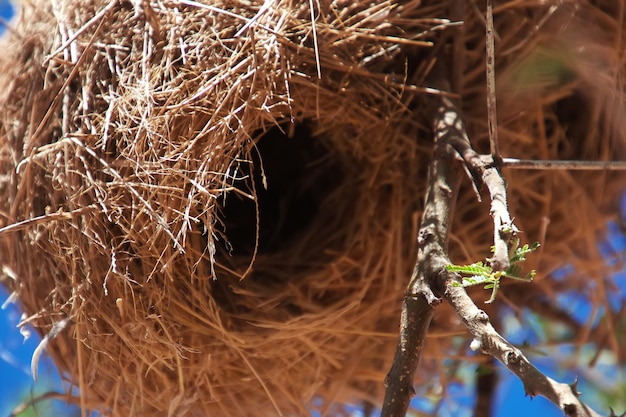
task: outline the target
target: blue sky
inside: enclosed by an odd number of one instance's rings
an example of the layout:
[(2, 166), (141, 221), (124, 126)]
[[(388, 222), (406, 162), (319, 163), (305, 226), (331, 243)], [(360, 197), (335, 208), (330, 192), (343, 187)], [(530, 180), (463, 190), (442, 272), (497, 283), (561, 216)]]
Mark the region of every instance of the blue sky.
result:
[[(0, 17), (4, 18), (5, 20), (10, 18), (13, 14), (13, 8), (10, 2), (6, 0), (0, 0)], [(4, 30), (0, 28), (0, 31)]]
[[(17, 305), (5, 302), (9, 295), (4, 288), (0, 285), (0, 304), (4, 303), (3, 308), (0, 312), (0, 417), (8, 416), (14, 408), (27, 401), (34, 396), (50, 391), (62, 391), (60, 379), (51, 361), (44, 355), (39, 364), (39, 376), (37, 383), (33, 382), (30, 366), (31, 357), (40, 340), (37, 334), (33, 331), (28, 339), (24, 338), (17, 327), (21, 319), (22, 312)], [(36, 407), (39, 417), (66, 416), (75, 415), (76, 409), (73, 407), (67, 408), (62, 401), (53, 400), (39, 403)]]

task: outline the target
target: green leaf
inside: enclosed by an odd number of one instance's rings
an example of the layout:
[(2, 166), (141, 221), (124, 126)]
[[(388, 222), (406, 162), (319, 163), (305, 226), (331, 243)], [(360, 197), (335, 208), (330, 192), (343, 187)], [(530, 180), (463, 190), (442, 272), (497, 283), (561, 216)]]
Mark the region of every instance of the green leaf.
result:
[(492, 271), (491, 267), (483, 264), (482, 262), (478, 262), (473, 264), (460, 266), (458, 265), (450, 265), (446, 266), (446, 270), (453, 272), (466, 275), (491, 275)]
[(510, 277), (515, 276), (519, 276), (522, 272), (522, 268), (518, 265), (513, 264), (509, 266), (509, 267), (505, 273), (506, 276)]
[(463, 277), (462, 282), (462, 287), (466, 287), (484, 284), (486, 282), (490, 282), (489, 276), (486, 277), (482, 275), (474, 275), (476, 276), (467, 277)]
[(527, 244), (520, 248), (517, 248), (512, 256), (510, 256), (510, 261), (511, 263), (515, 263), (525, 261), (527, 255), (531, 253), (537, 249), (540, 245), (539, 242), (535, 242), (531, 247)]
[[(487, 263), (479, 262), (469, 265), (446, 265), (448, 271), (457, 273), (463, 276), (461, 282), (452, 282), (454, 286), (469, 287), (484, 284), (484, 289), (492, 291), (491, 298), (485, 303), (490, 303), (494, 302), (500, 285), (499, 281), (501, 277), (505, 277), (521, 281), (527, 282), (532, 281), (537, 272), (533, 270), (526, 275), (522, 275), (522, 268), (517, 264), (526, 260), (526, 255), (536, 250), (540, 245), (537, 241), (531, 245), (526, 244), (519, 248), (520, 239), (515, 239), (511, 244), (509, 251), (509, 259), (510, 267), (505, 271), (500, 271), (494, 272), (492, 268)], [(491, 251), (495, 252), (495, 247), (492, 246)], [(489, 257), (486, 261), (489, 262)]]

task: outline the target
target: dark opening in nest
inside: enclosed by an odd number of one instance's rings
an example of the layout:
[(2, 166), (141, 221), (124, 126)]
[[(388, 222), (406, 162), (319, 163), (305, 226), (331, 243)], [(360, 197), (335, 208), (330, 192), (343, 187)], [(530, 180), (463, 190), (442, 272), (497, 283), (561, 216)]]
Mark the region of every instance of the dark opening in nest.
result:
[(331, 152), (320, 139), (313, 137), (308, 123), (287, 126), (291, 129), (287, 133), (281, 127), (275, 127), (259, 135), (249, 153), (249, 159), (240, 163), (234, 185), (237, 190), (229, 192), (222, 201), (222, 224), (221, 231), (227, 239), (223, 249), (227, 249), (229, 256), (249, 258), (254, 252), (256, 245), (258, 255), (275, 253), (290, 248), (294, 243), (310, 225), (317, 214), (324, 199), (341, 181), (342, 171), (340, 164), (333, 157)]
[[(344, 233), (340, 229), (350, 224), (349, 219), (353, 214), (346, 184), (349, 168), (324, 137), (314, 135), (311, 123), (305, 122), (276, 127), (257, 134), (252, 145), (238, 166), (232, 190), (221, 200), (219, 229), (224, 243), (218, 246), (216, 260), (218, 268), (216, 279), (211, 282), (211, 294), (221, 308), (232, 313), (260, 317), (259, 308), (249, 308), (264, 299), (287, 290), (294, 281), (326, 266), (340, 249)], [(284, 301), (280, 307), (286, 315), (283, 319), (304, 314), (301, 306)], [(247, 279), (239, 280), (244, 274)]]

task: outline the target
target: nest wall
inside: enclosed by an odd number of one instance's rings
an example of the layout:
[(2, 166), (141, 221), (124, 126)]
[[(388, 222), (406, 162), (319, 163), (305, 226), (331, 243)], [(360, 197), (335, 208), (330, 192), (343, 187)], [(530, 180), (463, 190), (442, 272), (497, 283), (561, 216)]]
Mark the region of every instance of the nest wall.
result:
[[(449, 76), (462, 98), (470, 135), (478, 148), (486, 148), (484, 24), (478, 9), (457, 10), (452, 2), (386, 2), (344, 1), (310, 2), (67, 1), (27, 2), (5, 40), (1, 64), (0, 179), (0, 256), (4, 284), (14, 291), (29, 317), (25, 320), (43, 335), (55, 333), (47, 348), (66, 378), (80, 389), (79, 403), (108, 415), (306, 415), (316, 406), (326, 413), (334, 404), (379, 403), (396, 341), (401, 299), (415, 260), (417, 232), (432, 141), (425, 109), (429, 94), (425, 81), (442, 48), (455, 58)], [(617, 160), (623, 149), (622, 29), (613, 3), (564, 2), (552, 5), (517, 1), (498, 3), (496, 10), (500, 137), (505, 157)], [(617, 175), (558, 172), (506, 172), (514, 217), (530, 241), (542, 240), (543, 250), (533, 261), (541, 276), (523, 291), (502, 289), (504, 298), (521, 308), (543, 309), (564, 289), (595, 287), (589, 298), (600, 307), (612, 285), (596, 239), (612, 217), (621, 182)], [(470, 262), (487, 256), (492, 233), (487, 205), (479, 204), (469, 186), (460, 196), (450, 248), (456, 263)], [(418, 383), (426, 383), (441, 370), (442, 353), (457, 349), (445, 335), (462, 333), (455, 317), (443, 307), (435, 320)], [(549, 278), (551, 272), (569, 263), (578, 271), (566, 282)], [(587, 30), (576, 29), (584, 17)]]

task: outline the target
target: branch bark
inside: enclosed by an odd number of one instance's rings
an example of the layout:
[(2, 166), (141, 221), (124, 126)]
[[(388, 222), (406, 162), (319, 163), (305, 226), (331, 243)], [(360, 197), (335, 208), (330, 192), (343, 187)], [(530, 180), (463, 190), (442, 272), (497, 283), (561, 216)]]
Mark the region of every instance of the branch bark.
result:
[(545, 375), (532, 365), (522, 352), (511, 344), (494, 329), (486, 313), (478, 308), (462, 287), (457, 287), (451, 283), (456, 279), (450, 275), (447, 282), (444, 298), (454, 309), (463, 321), (475, 340), (479, 342), (481, 351), (493, 357), (502, 363), (522, 381), (526, 393), (531, 396), (542, 395), (557, 406), (569, 417), (600, 417), (600, 415), (582, 402), (576, 389), (576, 384), (570, 385), (558, 382)]
[(442, 301), (436, 297), (432, 289), (437, 282), (442, 282), (439, 277), (447, 275), (446, 266), (450, 264), (447, 254), (447, 242), (450, 224), (460, 182), (460, 176), (452, 166), (456, 154), (449, 144), (460, 131), (454, 126), (461, 121), (455, 112), (448, 112), (445, 106), (439, 106), (434, 122), (435, 138), (434, 154), (429, 169), (425, 207), (418, 236), (418, 253), (415, 267), (403, 301), (400, 328), (400, 335), (392, 367), (385, 380), (386, 390), (381, 416), (386, 417), (405, 417), (411, 399), (415, 393), (413, 386), (414, 375), (420, 360), (426, 334), (436, 306)]
[(520, 350), (514, 347), (495, 330), (486, 313), (478, 308), (462, 287), (454, 285), (461, 278), (445, 269), (450, 263), (447, 249), (449, 230), (461, 176), (460, 170), (455, 167), (454, 160), (460, 157), (478, 189), (487, 184), (492, 201), (491, 212), (494, 222), (494, 237), (497, 248), (491, 263), (494, 269), (506, 269), (508, 265), (508, 236), (516, 232), (507, 208), (504, 182), (496, 166), (489, 163), (490, 156), (482, 157), (473, 150), (458, 112), (453, 102), (440, 95), (434, 122), (434, 154), (429, 168), (427, 193), (423, 216), (418, 236), (418, 252), (416, 264), (403, 301), (400, 334), (392, 367), (385, 380), (386, 390), (381, 417), (405, 417), (411, 398), (415, 392), (412, 386), (415, 372), (420, 361), (428, 328), (436, 307), (443, 297), (454, 309), (465, 324), (481, 350), (499, 361), (521, 379), (528, 395), (542, 395), (559, 407), (567, 417), (600, 417), (598, 413), (592, 410), (581, 401), (574, 385), (560, 383), (546, 376), (530, 363)]

